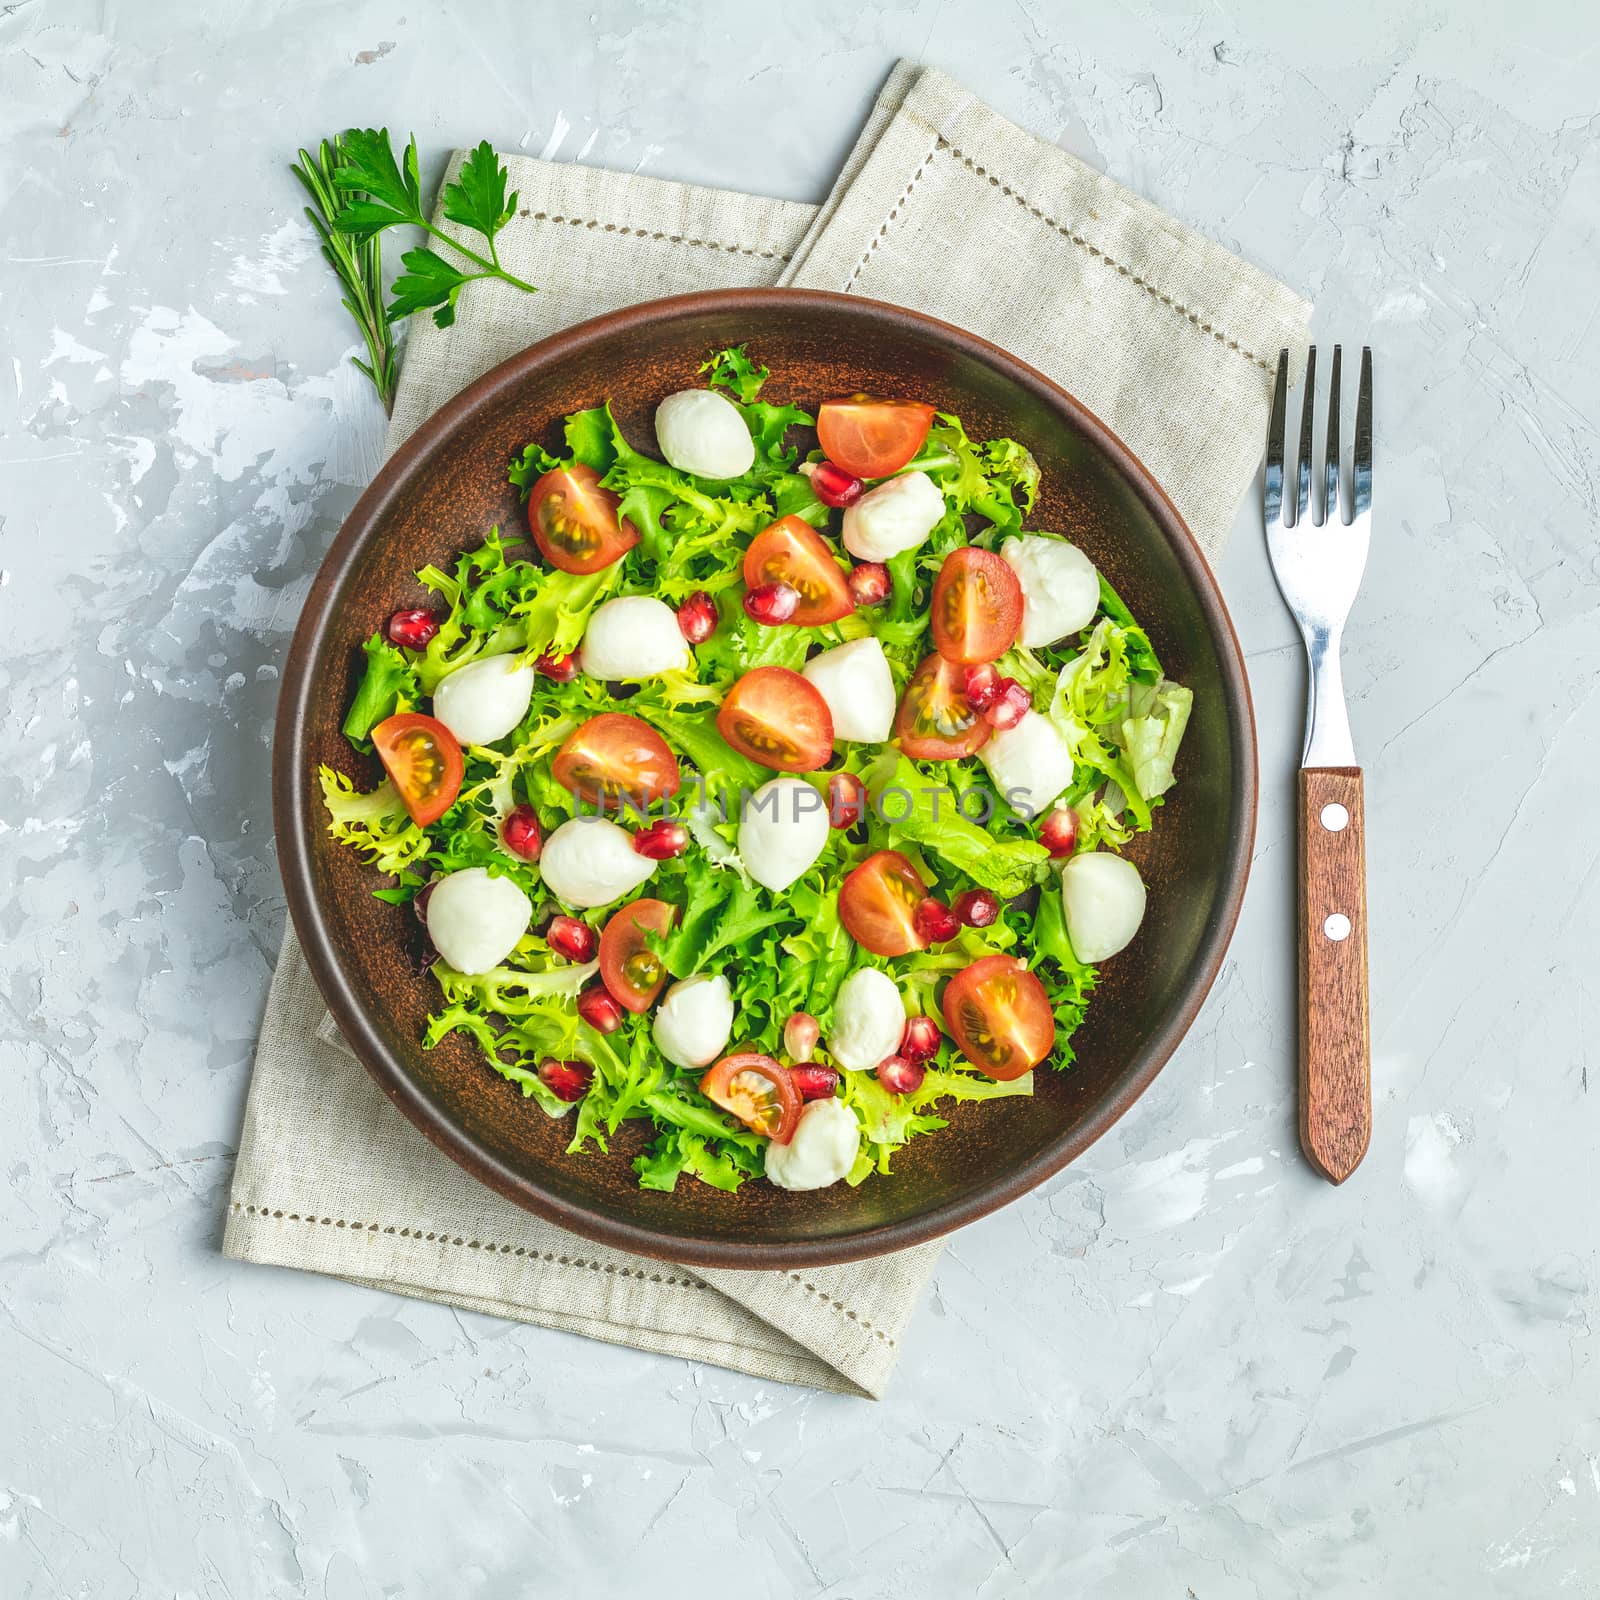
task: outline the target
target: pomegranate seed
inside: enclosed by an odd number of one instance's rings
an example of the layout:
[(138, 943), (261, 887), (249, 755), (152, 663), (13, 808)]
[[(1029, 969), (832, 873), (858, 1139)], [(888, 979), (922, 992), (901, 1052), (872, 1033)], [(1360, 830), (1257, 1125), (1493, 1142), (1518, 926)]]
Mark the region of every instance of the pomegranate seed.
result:
[(840, 1078), (839, 1072), (831, 1066), (807, 1064), (790, 1068), (790, 1079), (804, 1101), (811, 1101), (835, 1097)]
[(623, 1009), (602, 984), (596, 983), (585, 988), (578, 997), (577, 1008), (580, 1017), (590, 1026), (602, 1034), (611, 1034), (620, 1027), (624, 1019)]
[(967, 667), (964, 688), (965, 696), (974, 711), (983, 712), (994, 704), (1001, 691), (1003, 681), (996, 667), (991, 662)]
[(847, 583), (856, 606), (864, 608), (880, 604), (889, 598), (892, 587), (891, 575), (885, 565), (878, 563), (866, 563), (853, 567), (847, 576)]
[(868, 796), (864, 783), (854, 775), (846, 773), (836, 773), (829, 780), (829, 810), (830, 824), (833, 829), (841, 831), (857, 825), (864, 814)]
[(1045, 846), (1052, 857), (1060, 858), (1071, 855), (1075, 849), (1079, 820), (1076, 810), (1069, 806), (1059, 806), (1048, 812), (1042, 821), (1039, 832), (1039, 842)]
[(579, 665), (576, 653), (560, 657), (547, 651), (536, 660), (536, 671), (555, 682), (564, 683), (572, 681), (578, 675)]
[(679, 629), (686, 641), (692, 644), (699, 644), (710, 638), (717, 626), (718, 614), (716, 605), (710, 594), (704, 591), (696, 591), (688, 596), (678, 607), (677, 618)]
[(690, 837), (687, 827), (679, 821), (662, 819), (639, 830), (633, 836), (633, 848), (638, 854), (652, 860), (666, 860), (680, 855), (687, 847)]
[(864, 491), (864, 482), (831, 462), (825, 460), (815, 464), (809, 475), (812, 487), (817, 496), (825, 505), (835, 508), (847, 508), (860, 499)]
[(766, 626), (775, 626), (788, 622), (798, 609), (800, 597), (797, 589), (782, 581), (757, 586), (746, 593), (743, 602), (746, 613), (754, 620)]
[(960, 923), (954, 912), (942, 902), (929, 896), (919, 902), (913, 914), (913, 924), (918, 935), (928, 942), (937, 943), (947, 941), (956, 935), (960, 928)]
[(905, 1061), (914, 1063), (928, 1060), (937, 1054), (941, 1043), (941, 1033), (938, 1026), (930, 1016), (918, 1015), (908, 1019), (898, 1053)]
[(537, 1074), (541, 1082), (562, 1101), (570, 1103), (580, 1100), (587, 1093), (593, 1078), (593, 1067), (581, 1061), (545, 1058), (538, 1065)]
[(808, 1013), (798, 1012), (791, 1015), (785, 1025), (783, 1035), (784, 1048), (793, 1062), (803, 1064), (811, 1061), (819, 1036), (819, 1026), (815, 1018)]
[(984, 928), (993, 925), (998, 917), (1000, 909), (999, 899), (990, 891), (980, 888), (966, 891), (957, 898), (952, 908), (953, 912), (962, 923), (972, 928)]
[(876, 1074), (883, 1087), (893, 1094), (901, 1095), (913, 1092), (920, 1087), (925, 1077), (926, 1070), (922, 1063), (910, 1061), (899, 1055), (893, 1055), (880, 1062), (876, 1069)]
[(542, 843), (539, 820), (532, 806), (519, 803), (501, 822), (501, 840), (507, 850), (526, 861), (535, 862), (539, 859)]
[(595, 959), (598, 949), (598, 935), (587, 924), (569, 916), (558, 914), (552, 919), (545, 936), (550, 948), (574, 963), (586, 963)]
[(428, 609), (409, 609), (398, 611), (390, 618), (387, 629), (390, 640), (397, 645), (413, 650), (422, 651), (438, 633), (440, 625), (438, 618)]
[(983, 714), (991, 725), (998, 730), (1014, 728), (1031, 708), (1031, 698), (1027, 690), (1014, 679), (1004, 677), (1001, 681), (998, 695)]

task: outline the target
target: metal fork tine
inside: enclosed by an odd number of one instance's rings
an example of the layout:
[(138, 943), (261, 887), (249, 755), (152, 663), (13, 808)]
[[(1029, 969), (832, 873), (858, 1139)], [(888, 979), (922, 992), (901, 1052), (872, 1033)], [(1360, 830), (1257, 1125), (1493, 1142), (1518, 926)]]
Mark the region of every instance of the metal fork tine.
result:
[(1339, 491), (1340, 472), (1341, 348), (1337, 343), (1332, 352), (1327, 420), (1325, 459), (1323, 479), (1323, 501), (1322, 520), (1325, 525), (1340, 520)]
[(1280, 350), (1267, 438), (1264, 484), (1264, 519), (1269, 527), (1282, 516), (1283, 486), (1289, 351), (1285, 348)]
[(1310, 489), (1313, 417), (1316, 385), (1316, 347), (1310, 346), (1305, 375), (1300, 434), (1296, 470), (1296, 500), (1292, 525), (1298, 525), (1302, 517), (1310, 522)]
[(1372, 497), (1372, 360), (1370, 347), (1363, 347), (1359, 380), (1353, 452), (1354, 459), (1353, 514), (1359, 516), (1370, 510)]

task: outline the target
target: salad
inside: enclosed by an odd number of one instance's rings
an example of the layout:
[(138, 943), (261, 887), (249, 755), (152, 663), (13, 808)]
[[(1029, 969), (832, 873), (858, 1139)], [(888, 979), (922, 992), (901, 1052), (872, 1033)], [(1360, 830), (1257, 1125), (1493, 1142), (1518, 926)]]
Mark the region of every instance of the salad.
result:
[(356, 750), (379, 756), (387, 778), (368, 793), (328, 766), (319, 773), (332, 833), (390, 879), (375, 894), (416, 909), (421, 964), (438, 990), (425, 1045), (461, 1032), (546, 1115), (572, 1118), (569, 1153), (604, 1152), (626, 1122), (648, 1125), (635, 1166), (641, 1187), (669, 1190), (684, 1176), (731, 1192), (752, 1177), (797, 1190), (889, 1173), (896, 1150), (943, 1127), (946, 1104), (1031, 1094), (1035, 1068), (1067, 1069), (1101, 963), (1130, 945), (1144, 916), (1145, 886), (1120, 849), (1162, 804), (1191, 707), (1191, 692), (1166, 678), (1148, 638), (1082, 550), (1028, 525), (1041, 472), (1021, 443), (969, 438), (958, 417), (920, 399), (828, 398), (812, 412), (764, 398), (770, 374), (741, 347), (718, 352), (702, 368), (705, 386), (664, 397), (654, 415), (661, 460), (629, 443), (608, 405), (570, 415), (560, 450), (529, 443), (508, 469), (527, 502), (527, 534), (490, 533), (449, 570), (421, 569), (431, 605), (397, 611), (372, 639), (343, 731)]

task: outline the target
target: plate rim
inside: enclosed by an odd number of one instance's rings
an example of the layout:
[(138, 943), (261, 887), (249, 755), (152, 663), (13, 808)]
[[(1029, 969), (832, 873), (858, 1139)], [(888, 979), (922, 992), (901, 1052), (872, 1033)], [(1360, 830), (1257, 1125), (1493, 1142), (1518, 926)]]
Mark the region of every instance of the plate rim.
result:
[[(1258, 758), (1253, 702), (1239, 639), (1209, 563), (1176, 507), (1137, 455), (1081, 401), (1036, 368), (992, 342), (942, 319), (860, 295), (794, 288), (731, 288), (664, 297), (608, 312), (549, 335), (503, 361), (445, 402), (386, 460), (345, 519), (317, 568), (286, 652), (274, 727), (271, 786), (274, 833), (289, 917), (316, 986), (352, 1052), (393, 1104), (433, 1143), (473, 1177), (531, 1213), (606, 1247), (690, 1267), (765, 1270), (844, 1264), (927, 1243), (991, 1214), (1057, 1173), (1107, 1133), (1145, 1092), (1188, 1032), (1218, 977), (1240, 913), (1251, 866), (1258, 808)], [(908, 335), (953, 347), (1004, 373), (1062, 411), (1111, 462), (1150, 513), (1192, 585), (1216, 646), (1229, 729), (1237, 754), (1228, 788), (1239, 822), (1222, 866), (1220, 900), (1213, 906), (1183, 987), (1161, 1027), (1146, 1038), (1118, 1085), (1074, 1128), (1026, 1162), (918, 1216), (832, 1238), (740, 1241), (679, 1236), (588, 1210), (542, 1188), (441, 1117), (433, 1101), (392, 1057), (346, 977), (312, 889), (313, 786), (300, 780), (312, 687), (308, 666), (335, 617), (331, 604), (362, 545), (435, 446), (492, 398), (520, 383), (529, 370), (592, 341), (626, 334), (640, 325), (699, 314), (778, 308), (879, 315), (903, 327)]]

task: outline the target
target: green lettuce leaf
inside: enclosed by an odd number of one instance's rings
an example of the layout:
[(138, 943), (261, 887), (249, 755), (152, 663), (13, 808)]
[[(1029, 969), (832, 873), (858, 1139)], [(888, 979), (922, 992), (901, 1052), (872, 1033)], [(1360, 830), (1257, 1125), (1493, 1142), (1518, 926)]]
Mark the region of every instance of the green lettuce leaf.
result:
[(333, 837), (357, 850), (369, 864), (388, 874), (398, 874), (425, 855), (429, 842), (425, 831), (412, 822), (392, 783), (387, 779), (370, 793), (359, 793), (348, 777), (323, 764), (318, 775), (324, 803), (329, 815), (329, 832)]
[(737, 954), (749, 950), (757, 934), (790, 918), (793, 913), (738, 872), (714, 865), (701, 854), (685, 857), (684, 885), (687, 897), (678, 925), (663, 943), (663, 960), (672, 977), (682, 979), (702, 970), (713, 958), (726, 952)]
[(404, 653), (377, 632), (363, 646), (366, 662), (364, 673), (342, 728), (345, 737), (361, 745), (367, 740), (372, 728), (389, 717), (416, 704), (419, 694), (416, 676)]
[(720, 351), (700, 366), (699, 372), (707, 375), (708, 386), (725, 390), (737, 400), (747, 404), (755, 400), (764, 384), (770, 376), (770, 368), (757, 365), (748, 355), (746, 346), (740, 345)]
[(865, 778), (875, 804), (889, 823), (889, 847), (903, 850), (910, 844), (935, 857), (951, 872), (965, 875), (1004, 898), (1016, 897), (1043, 877), (1049, 856), (1047, 849), (1031, 837), (1001, 838), (961, 813), (962, 792), (943, 779), (931, 778), (904, 757), (891, 752), (872, 765)]
[(1174, 762), (1192, 710), (1193, 691), (1164, 679), (1152, 689), (1136, 684), (1130, 697), (1130, 714), (1120, 724), (1120, 740), (1129, 762), (1137, 790), (1145, 800), (1155, 800), (1175, 783)]
[(722, 1141), (713, 1141), (681, 1128), (668, 1128), (633, 1163), (641, 1188), (670, 1192), (675, 1189), (678, 1177), (685, 1172), (715, 1188), (729, 1192), (736, 1191), (748, 1177), (759, 1175), (763, 1167), (763, 1159), (748, 1149)]
[(927, 1072), (920, 1087), (907, 1094), (891, 1094), (872, 1073), (852, 1072), (843, 1073), (842, 1093), (846, 1104), (855, 1112), (862, 1127), (862, 1148), (847, 1181), (856, 1186), (872, 1172), (888, 1174), (893, 1153), (918, 1134), (935, 1131), (946, 1126), (946, 1120), (928, 1111), (941, 1100), (969, 1101), (1032, 1095), (1033, 1073), (1003, 1083), (977, 1072), (934, 1068)]

